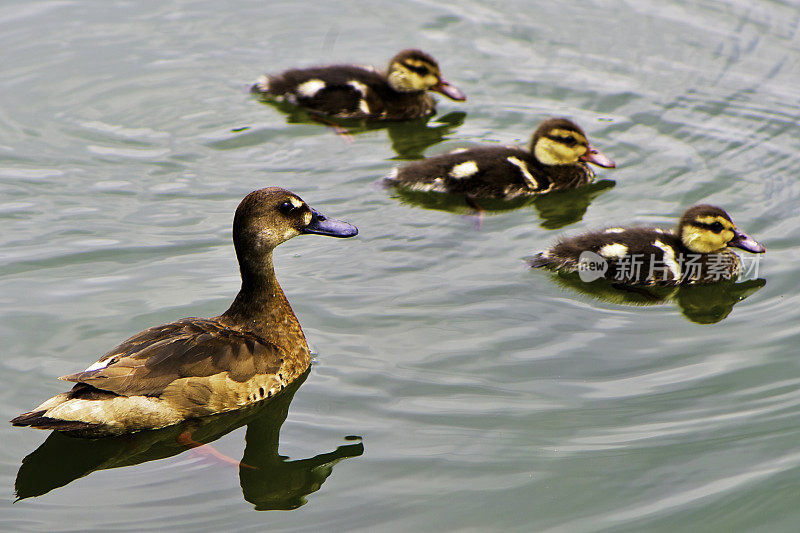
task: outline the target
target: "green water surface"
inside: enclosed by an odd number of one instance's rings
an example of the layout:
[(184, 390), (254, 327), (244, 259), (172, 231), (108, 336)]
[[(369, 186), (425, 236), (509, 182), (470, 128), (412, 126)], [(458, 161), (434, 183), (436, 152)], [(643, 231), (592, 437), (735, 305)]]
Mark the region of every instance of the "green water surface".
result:
[[(796, 2), (728, 0), (442, 1), (359, 2), (6, 0), (0, 8), (0, 340), (0, 416), (8, 420), (68, 386), (55, 377), (85, 368), (115, 344), (143, 328), (188, 316), (214, 316), (227, 308), (239, 285), (230, 234), (233, 211), (245, 193), (269, 185), (287, 186), (320, 211), (359, 225), (357, 239), (297, 238), (276, 250), (276, 271), (314, 350), (315, 363), (304, 382), (272, 405), (191, 425), (107, 441), (81, 441), (0, 423), (0, 530), (7, 531), (664, 531), (796, 531), (800, 522), (800, 292), (798, 288), (800, 165), (800, 7)], [(742, 229), (768, 246), (755, 278), (736, 285), (666, 293), (658, 299), (621, 298), (607, 286), (586, 290), (558, 276), (529, 269), (522, 259), (561, 237), (597, 227), (630, 223), (672, 226), (685, 208), (703, 201), (723, 206)], [(526, 144), (537, 123), (551, 115), (571, 116), (619, 167), (600, 170), (592, 188), (488, 213), (478, 231), (467, 209), (389, 192), (377, 184), (393, 165), (477, 143)], [(464, 104), (440, 98), (435, 118), (384, 127), (355, 127), (352, 144), (299, 114), (260, 103), (246, 91), (259, 74), (296, 66), (345, 61), (383, 66), (397, 50), (417, 46), (438, 58), (445, 76), (469, 96)], [(175, 444), (184, 428), (234, 462)]]

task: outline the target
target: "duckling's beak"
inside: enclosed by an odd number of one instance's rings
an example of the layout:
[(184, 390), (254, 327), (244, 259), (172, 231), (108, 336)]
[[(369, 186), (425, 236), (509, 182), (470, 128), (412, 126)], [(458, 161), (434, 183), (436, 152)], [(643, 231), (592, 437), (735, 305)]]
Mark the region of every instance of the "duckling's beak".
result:
[(756, 253), (763, 253), (766, 251), (766, 247), (744, 233), (739, 231), (738, 229), (734, 229), (734, 236), (732, 240), (728, 242), (728, 246), (736, 247), (749, 252)]
[(590, 163), (606, 168), (616, 168), (616, 163), (607, 156), (589, 144), (586, 153), (578, 159), (582, 161)]
[(429, 89), (444, 95), (453, 100), (458, 101), (466, 101), (466, 95), (459, 89), (451, 84), (443, 78), (440, 78), (439, 83)]
[(343, 221), (329, 218), (311, 208), (312, 220), (302, 231), (302, 233), (309, 234), (316, 234), (342, 238), (352, 237), (358, 234), (358, 230), (355, 226)]

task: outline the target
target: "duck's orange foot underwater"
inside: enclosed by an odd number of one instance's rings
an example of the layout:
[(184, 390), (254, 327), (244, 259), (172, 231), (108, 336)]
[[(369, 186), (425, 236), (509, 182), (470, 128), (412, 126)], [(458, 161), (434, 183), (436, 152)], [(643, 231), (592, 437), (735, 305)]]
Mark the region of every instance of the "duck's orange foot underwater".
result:
[(196, 441), (192, 438), (191, 432), (187, 430), (178, 435), (176, 439), (178, 443), (190, 448), (194, 448), (195, 453), (202, 456), (212, 458), (224, 463), (255, 470), (258, 468), (232, 458), (216, 450), (212, 445), (203, 443)]

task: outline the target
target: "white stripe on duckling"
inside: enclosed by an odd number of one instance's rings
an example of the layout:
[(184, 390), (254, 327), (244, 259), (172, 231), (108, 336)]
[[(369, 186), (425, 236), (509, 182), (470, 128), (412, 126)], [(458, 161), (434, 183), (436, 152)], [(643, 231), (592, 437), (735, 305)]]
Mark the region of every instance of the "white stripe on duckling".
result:
[(656, 247), (662, 250), (664, 254), (663, 261), (665, 265), (669, 269), (673, 276), (672, 280), (679, 280), (681, 276), (681, 269), (675, 258), (675, 251), (672, 247), (661, 242), (660, 240), (656, 239), (653, 244)]
[(326, 85), (325, 82), (319, 79), (311, 79), (297, 86), (295, 93), (302, 97), (311, 98), (315, 96), (317, 92), (325, 88)]
[(508, 162), (520, 169), (522, 175), (524, 180), (529, 187), (534, 190), (538, 189), (539, 185), (535, 178), (531, 175), (525, 162), (513, 156), (509, 156), (507, 159)]

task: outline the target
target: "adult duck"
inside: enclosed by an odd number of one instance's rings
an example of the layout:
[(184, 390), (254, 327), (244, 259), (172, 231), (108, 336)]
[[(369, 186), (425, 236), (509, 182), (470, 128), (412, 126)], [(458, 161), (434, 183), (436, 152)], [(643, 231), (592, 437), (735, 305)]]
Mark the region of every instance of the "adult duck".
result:
[(242, 279), (241, 289), (228, 310), (215, 318), (186, 318), (142, 331), (109, 351), (84, 371), (64, 376), (59, 379), (76, 383), (70, 391), (56, 395), (32, 410), (13, 419), (13, 425), (73, 432), (83, 436), (100, 436), (164, 427), (184, 420), (237, 409), (276, 395), (305, 371), (310, 363), (310, 352), (300, 325), (274, 274), (272, 249), (297, 235), (314, 234), (352, 238), (358, 230), (348, 223), (328, 218), (312, 209), (298, 196), (284, 189), (273, 187), (255, 191), (246, 196), (238, 206), (233, 220), (233, 240)]

